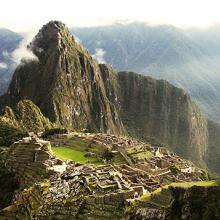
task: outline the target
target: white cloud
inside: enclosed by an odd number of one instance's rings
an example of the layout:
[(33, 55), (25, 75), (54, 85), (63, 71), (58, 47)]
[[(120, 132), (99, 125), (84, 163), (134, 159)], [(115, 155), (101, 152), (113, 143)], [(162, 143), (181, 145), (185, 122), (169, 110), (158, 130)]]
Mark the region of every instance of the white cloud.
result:
[(33, 53), (30, 49), (27, 48), (27, 45), (32, 41), (34, 34), (32, 33), (27, 33), (29, 34), (24, 34), (23, 39), (17, 49), (15, 49), (12, 53), (12, 58), (17, 65), (21, 63), (22, 60), (29, 61), (34, 60), (38, 61), (38, 59)]
[(91, 56), (99, 62), (97, 63), (106, 63), (105, 59), (104, 58), (104, 57), (106, 53), (106, 51), (101, 48), (96, 48), (95, 50), (95, 54)]
[(96, 41), (96, 45), (100, 46), (101, 45), (101, 41)]
[(0, 69), (7, 69), (8, 67), (8, 65), (6, 63), (2, 62), (0, 62)]
[(10, 56), (8, 52), (9, 51), (3, 51), (2, 54), (4, 58), (8, 58)]

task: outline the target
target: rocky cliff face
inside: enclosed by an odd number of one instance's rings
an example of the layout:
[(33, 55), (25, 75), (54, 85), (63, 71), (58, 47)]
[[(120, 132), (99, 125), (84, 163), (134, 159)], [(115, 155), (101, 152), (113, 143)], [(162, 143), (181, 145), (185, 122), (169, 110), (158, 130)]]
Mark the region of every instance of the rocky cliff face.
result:
[(118, 81), (120, 86), (121, 114), (122, 120), (130, 135), (146, 140), (150, 139), (158, 143), (163, 143), (175, 152), (184, 157), (196, 162), (201, 165), (206, 151), (207, 141), (207, 129), (206, 121), (203, 117), (199, 109), (184, 90), (177, 88), (170, 84), (166, 81), (153, 79), (149, 77), (144, 77), (130, 72), (120, 72), (118, 75)]
[(176, 188), (172, 189), (172, 194), (174, 198), (174, 202), (173, 202), (170, 214), (170, 219), (187, 219), (191, 220), (208, 219), (218, 219), (220, 215), (220, 205), (219, 207), (220, 199), (220, 187), (218, 186), (206, 187), (198, 187), (194, 186), (194, 187), (188, 189), (184, 189)]
[(25, 99), (29, 99), (35, 103), (40, 109), (44, 115), (54, 122), (63, 126), (78, 130), (84, 129), (88, 129), (92, 131), (120, 134), (124, 134), (128, 133), (133, 136), (146, 140), (152, 139), (156, 144), (163, 143), (179, 154), (201, 165), (203, 164), (203, 157), (206, 150), (207, 140), (206, 121), (202, 116), (198, 108), (184, 91), (175, 87), (164, 81), (158, 81), (148, 77), (144, 77), (136, 74), (123, 72), (118, 74), (110, 67), (106, 65), (98, 65), (84, 48), (77, 44), (69, 32), (65, 25), (59, 22), (48, 22), (39, 32), (29, 47), (37, 57), (38, 61), (23, 62), (16, 70), (7, 93), (0, 101), (2, 106), (7, 105), (13, 106), (19, 101)]
[(208, 135), (207, 130), (207, 123), (196, 104), (192, 101), (189, 95), (183, 90), (178, 88), (163, 80), (156, 80), (150, 77), (146, 77), (130, 72), (123, 72), (115, 73), (113, 69), (105, 65), (101, 65), (102, 75), (109, 98), (117, 107), (124, 126), (129, 135), (150, 142), (155, 145), (164, 145), (169, 147), (173, 151), (184, 157), (189, 159), (202, 166), (204, 165), (204, 157), (206, 152)]
[(11, 104), (23, 99), (31, 99), (51, 121), (69, 127), (76, 129), (82, 129), (86, 128), (95, 131), (118, 133), (122, 133), (123, 129), (122, 124), (115, 108), (108, 99), (106, 93), (98, 64), (94, 61), (87, 51), (75, 42), (65, 25), (59, 22), (48, 22), (39, 32), (29, 47), (38, 56), (38, 61), (33, 61), (19, 66), (15, 72), (7, 94), (5, 100)]

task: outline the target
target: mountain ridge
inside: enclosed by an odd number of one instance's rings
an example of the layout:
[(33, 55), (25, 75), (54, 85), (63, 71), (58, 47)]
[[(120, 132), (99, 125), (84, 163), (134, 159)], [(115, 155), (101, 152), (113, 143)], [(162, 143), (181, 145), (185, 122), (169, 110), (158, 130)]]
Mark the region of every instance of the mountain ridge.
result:
[(162, 25), (151, 26), (144, 23), (133, 23), (125, 25), (114, 24), (102, 27), (80, 28), (72, 28), (72, 33), (80, 39), (82, 43), (92, 54), (96, 55), (97, 51), (102, 49), (102, 60), (113, 65), (119, 71), (132, 71), (141, 73), (144, 75), (149, 75), (158, 79), (165, 79), (175, 85), (184, 89), (198, 102), (204, 113), (214, 120), (219, 120), (219, 107), (220, 105), (218, 84), (220, 68), (219, 63), (219, 48), (218, 43), (219, 39), (218, 29), (210, 28), (210, 34), (209, 29), (202, 31), (192, 29), (180, 29), (172, 26)]
[[(86, 28), (72, 28), (71, 32), (77, 37), (77, 41), (81, 42), (90, 52), (95, 57), (102, 62), (106, 62), (111, 64), (120, 71), (124, 70), (138, 72), (159, 79), (165, 79), (178, 87), (182, 88), (188, 92), (198, 103), (204, 113), (213, 120), (218, 120), (219, 116), (218, 110), (220, 101), (219, 96), (218, 86), (220, 67), (218, 61), (220, 57), (220, 49), (218, 45), (219, 38), (218, 25), (204, 30), (198, 30), (194, 28), (188, 29), (179, 29), (170, 25), (159, 25), (153, 26), (138, 22), (129, 24), (114, 24), (110, 26)], [(3, 78), (1, 83), (0, 94), (3, 94), (6, 90), (16, 65), (12, 65), (13, 68), (6, 69), (2, 69), (3, 73)], [(8, 66), (14, 63), (10, 61), (6, 61)], [(2, 45), (0, 36), (0, 54)], [(0, 63), (5, 60), (0, 56)], [(10, 50), (8, 55), (11, 56)], [(16, 44), (15, 40), (12, 44)], [(14, 47), (15, 50), (18, 43)]]

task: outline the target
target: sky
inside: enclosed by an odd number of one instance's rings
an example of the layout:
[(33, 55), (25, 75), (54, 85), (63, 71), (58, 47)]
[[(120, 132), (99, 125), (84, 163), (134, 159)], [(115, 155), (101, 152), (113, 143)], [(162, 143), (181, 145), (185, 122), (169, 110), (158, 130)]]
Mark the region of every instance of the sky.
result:
[(0, 27), (4, 27), (18, 32), (38, 30), (41, 26), (51, 20), (59, 20), (65, 23), (70, 27), (75, 26), (92, 26), (103, 25), (118, 21), (143, 21), (152, 24), (170, 24), (181, 27), (191, 26), (204, 27), (216, 23), (220, 23), (220, 0), (5, 0), (1, 2), (0, 23)]

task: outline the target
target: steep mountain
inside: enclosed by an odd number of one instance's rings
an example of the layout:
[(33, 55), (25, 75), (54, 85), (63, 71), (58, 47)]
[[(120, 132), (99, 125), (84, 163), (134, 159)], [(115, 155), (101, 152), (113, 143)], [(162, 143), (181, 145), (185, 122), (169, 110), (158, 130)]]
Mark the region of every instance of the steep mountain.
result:
[(220, 39), (220, 24), (216, 24), (205, 28), (200, 28), (202, 29), (196, 28), (189, 28), (185, 30), (185, 34), (191, 39), (198, 44), (203, 51), (207, 51), (206, 52), (212, 59), (219, 60), (220, 56), (220, 47), (219, 43)]
[(197, 161), (197, 164), (203, 165), (201, 163), (206, 152), (207, 140), (207, 132), (206, 121), (196, 105), (185, 91), (177, 88), (163, 80), (156, 80), (149, 77), (143, 77), (134, 73), (120, 72), (118, 75), (119, 82), (121, 90), (121, 104), (122, 108), (121, 113), (123, 123), (131, 135), (133, 135), (138, 138), (148, 140), (149, 137), (155, 139), (157, 143), (163, 143), (171, 148), (175, 152), (180, 155), (193, 161)]
[(76, 43), (72, 36), (64, 24), (57, 22), (50, 22), (41, 29), (29, 47), (39, 59), (22, 63), (16, 70), (13, 77), (7, 93), (4, 98), (7, 104), (12, 105), (20, 100), (29, 99), (33, 101), (41, 110), (44, 115), (49, 118), (52, 122), (60, 124), (66, 127), (77, 129), (88, 129), (96, 131), (119, 133), (123, 133), (123, 127), (115, 106), (110, 103), (107, 97), (99, 67), (86, 50)]
[(7, 29), (0, 28), (0, 95), (6, 92), (9, 82), (16, 67), (16, 64), (14, 60), (13, 61), (12, 53), (17, 47), (19, 44), (22, 38), (20, 35)]
[(94, 132), (104, 132), (116, 134), (128, 134), (146, 140), (150, 140), (156, 144), (163, 143), (176, 152), (200, 165), (204, 165), (203, 160), (207, 145), (207, 136), (206, 121), (201, 114), (199, 109), (187, 94), (181, 89), (176, 88), (165, 81), (158, 81), (151, 78), (131, 73), (117, 73), (110, 67), (106, 65), (98, 65), (96, 61), (89, 55), (88, 51), (80, 46), (74, 39), (64, 24), (57, 22), (50, 22), (42, 28), (28, 47), (37, 56), (38, 60), (25, 61), (16, 69), (7, 93), (0, 100), (1, 106), (10, 106), (14, 109), (16, 104), (21, 100), (28, 99), (38, 106), (44, 115), (52, 122), (68, 128), (78, 130), (87, 129)]
[(204, 165), (203, 158), (206, 152), (208, 133), (206, 120), (201, 113), (197, 105), (193, 102), (188, 94), (184, 90), (177, 88), (166, 81), (162, 80), (157, 80), (130, 72), (114, 72), (112, 68), (102, 64), (101, 66), (103, 80), (104, 78), (105, 86), (108, 92), (110, 101), (114, 103), (116, 99), (121, 105), (118, 107), (122, 121), (126, 130), (131, 136), (159, 145), (169, 146), (172, 150), (180, 155), (193, 161), (200, 165)]
[[(77, 36), (84, 46), (86, 46), (98, 61), (110, 63), (119, 70), (130, 70), (152, 76), (159, 79), (165, 79), (177, 86), (182, 88), (195, 98), (202, 108), (203, 111), (212, 119), (219, 121), (220, 116), (219, 109), (220, 104), (219, 83), (219, 78), (220, 66), (219, 62), (220, 56), (220, 49), (219, 42), (220, 38), (219, 29), (219, 25), (214, 26), (206, 29), (201, 30), (194, 28), (182, 30), (168, 25), (152, 26), (141, 23), (127, 24), (129, 25), (115, 24), (110, 26), (89, 28), (76, 28), (72, 29), (72, 33)], [(6, 29), (0, 29), (0, 63), (2, 63), (0, 70), (0, 94), (6, 91), (8, 85), (15, 68), (15, 64), (12, 58), (11, 52), (17, 47), (21, 39), (21, 36)]]
[(116, 24), (108, 26), (87, 28), (73, 28), (72, 33), (78, 37), (86, 48), (101, 62), (106, 62), (111, 64), (119, 70), (125, 70), (134, 71), (160, 79), (164, 79), (185, 90), (199, 103), (205, 113), (211, 118), (220, 122), (220, 92), (219, 88), (220, 74), (220, 69), (219, 56), (220, 52), (218, 26), (211, 29), (203, 30), (189, 29), (183, 30), (172, 26), (164, 25), (152, 26), (142, 23), (133, 23), (128, 25)]

